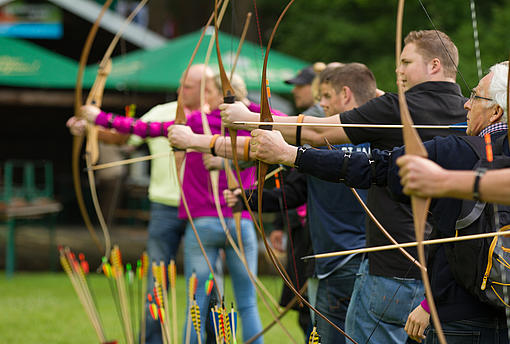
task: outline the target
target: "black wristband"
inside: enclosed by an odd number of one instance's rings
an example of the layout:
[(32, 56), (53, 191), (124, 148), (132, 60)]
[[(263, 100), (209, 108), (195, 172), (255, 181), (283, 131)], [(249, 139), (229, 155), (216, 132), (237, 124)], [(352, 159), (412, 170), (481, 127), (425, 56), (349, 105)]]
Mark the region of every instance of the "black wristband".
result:
[(485, 168), (477, 168), (475, 172), (475, 178), (473, 186), (473, 198), (475, 201), (479, 201), (480, 199), (479, 184), (482, 176), (486, 173), (487, 169)]
[[(301, 136), (302, 126), (298, 126), (300, 125), (296, 126), (296, 146), (301, 146)], [(304, 117), (303, 113), (298, 116), (297, 122), (298, 124), (303, 123)]]
[(297, 126), (296, 129), (296, 144), (297, 146), (301, 146), (301, 132), (302, 128), (301, 126)]

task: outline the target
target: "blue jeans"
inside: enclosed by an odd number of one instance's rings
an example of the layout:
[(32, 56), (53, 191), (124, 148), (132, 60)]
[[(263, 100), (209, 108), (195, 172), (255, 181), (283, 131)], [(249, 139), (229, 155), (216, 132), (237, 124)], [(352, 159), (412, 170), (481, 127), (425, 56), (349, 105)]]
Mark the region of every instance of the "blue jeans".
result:
[[(237, 311), (242, 320), (242, 332), (244, 341), (261, 331), (262, 327), (257, 306), (256, 291), (250, 280), (246, 269), (232, 247), (228, 243), (226, 236), (217, 217), (202, 217), (196, 219), (194, 223), (209, 260), (213, 263), (217, 260), (220, 248), (224, 249), (228, 268), (232, 280)], [(201, 318), (205, 320), (208, 307), (209, 296), (205, 295), (204, 285), (208, 278), (210, 272), (197, 241), (190, 224), (186, 228), (184, 243), (184, 268), (187, 281), (190, 277), (193, 271), (197, 274), (198, 286), (196, 292), (196, 300), (200, 310)], [(258, 248), (255, 230), (252, 221), (242, 219), (242, 239), (249, 268), (254, 275), (257, 271)], [(235, 242), (238, 242), (233, 219), (226, 219), (228, 227)], [(191, 330), (191, 343), (197, 343), (196, 332)], [(253, 342), (259, 344), (263, 343), (262, 337)], [(230, 304), (230, 300), (225, 300), (226, 308)], [(203, 337), (205, 324), (201, 328)], [(184, 325), (185, 332), (187, 324)]]
[(346, 325), (346, 332), (358, 343), (375, 343), (405, 343), (408, 337), (404, 329), (409, 313), (423, 300), (424, 290), (421, 280), (370, 275), (368, 268), (368, 259), (361, 263), (360, 270), (357, 276), (347, 314)]
[[(479, 318), (474, 319), (455, 321), (441, 324), (444, 333), (448, 344), (463, 344), (467, 343), (474, 344), (508, 344), (508, 339), (506, 325), (503, 321), (498, 321), (497, 319)], [(428, 332), (427, 330), (425, 344), (435, 344), (439, 342), (435, 329), (429, 327)]]
[[(356, 276), (360, 266), (361, 260), (361, 256), (355, 256), (343, 266), (324, 279), (319, 279), (316, 302), (316, 307), (318, 311), (322, 313), (334, 323), (343, 330), (345, 329), (345, 322), (347, 310), (350, 302)], [(321, 344), (341, 344), (345, 343), (345, 337), (342, 335), (332, 326), (323, 319), (315, 315), (317, 326), (317, 332), (321, 335)]]
[[(178, 218), (178, 208), (159, 203), (151, 202), (150, 219), (148, 227), (148, 231), (147, 252), (149, 256), (150, 267), (153, 261), (157, 262), (164, 261), (167, 267), (171, 259), (175, 259), (181, 239), (184, 233), (185, 225), (185, 221)], [(158, 344), (162, 343), (161, 329), (159, 321), (155, 321), (151, 316), (148, 307), (146, 307), (146, 344)], [(148, 291), (151, 292), (154, 286), (152, 273), (152, 269), (148, 268)]]

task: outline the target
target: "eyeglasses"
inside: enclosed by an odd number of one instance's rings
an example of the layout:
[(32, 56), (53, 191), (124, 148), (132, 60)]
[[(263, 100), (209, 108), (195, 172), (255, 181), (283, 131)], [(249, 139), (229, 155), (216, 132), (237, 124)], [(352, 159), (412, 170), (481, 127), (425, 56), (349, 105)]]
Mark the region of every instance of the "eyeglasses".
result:
[(471, 90), (470, 99), (469, 97), (470, 102), (472, 102), (476, 99), (481, 99), (489, 101), (493, 101), (493, 99), (480, 96), (477, 95), (475, 89)]

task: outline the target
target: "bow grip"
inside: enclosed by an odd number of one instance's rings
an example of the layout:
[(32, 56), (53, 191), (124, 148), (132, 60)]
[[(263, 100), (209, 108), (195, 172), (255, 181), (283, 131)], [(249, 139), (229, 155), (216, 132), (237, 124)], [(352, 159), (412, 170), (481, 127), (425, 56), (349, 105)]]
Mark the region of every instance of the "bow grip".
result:
[[(181, 149), (181, 148), (174, 147), (170, 145), (172, 149), (174, 152), (181, 151), (186, 151), (185, 149)], [(175, 123), (174, 125), (187, 125), (185, 124), (179, 124)]]

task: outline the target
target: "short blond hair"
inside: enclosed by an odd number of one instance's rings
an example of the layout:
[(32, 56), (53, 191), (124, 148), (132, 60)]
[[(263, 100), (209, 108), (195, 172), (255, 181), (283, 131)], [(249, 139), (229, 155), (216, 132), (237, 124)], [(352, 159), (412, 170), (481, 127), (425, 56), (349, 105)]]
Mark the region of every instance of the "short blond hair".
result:
[(456, 79), (456, 77), (459, 58), (458, 49), (448, 35), (440, 31), (434, 30), (422, 30), (420, 31), (411, 31), (404, 40), (405, 45), (412, 43), (416, 45), (418, 53), (420, 54), (427, 63), (436, 57), (440, 60), (442, 68), (443, 68), (445, 77)]

